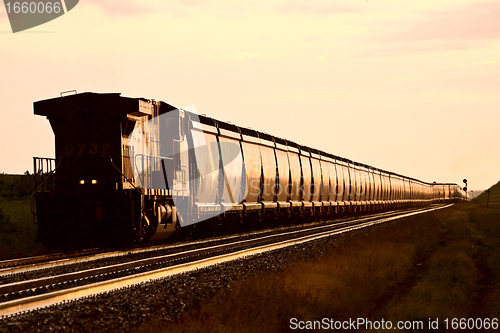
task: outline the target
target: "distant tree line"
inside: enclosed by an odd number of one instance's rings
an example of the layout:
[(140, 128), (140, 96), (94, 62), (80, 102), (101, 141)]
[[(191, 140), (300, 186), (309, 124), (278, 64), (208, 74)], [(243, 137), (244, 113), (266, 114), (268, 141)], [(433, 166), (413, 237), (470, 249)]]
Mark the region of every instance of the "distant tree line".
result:
[(27, 171), (24, 175), (16, 175), (0, 174), (0, 199), (20, 199), (29, 197), (33, 191), (33, 175), (29, 174)]

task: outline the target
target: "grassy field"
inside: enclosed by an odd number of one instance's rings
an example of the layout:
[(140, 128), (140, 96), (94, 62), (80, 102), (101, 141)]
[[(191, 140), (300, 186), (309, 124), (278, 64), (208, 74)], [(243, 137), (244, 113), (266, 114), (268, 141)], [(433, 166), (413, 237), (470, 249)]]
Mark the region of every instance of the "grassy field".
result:
[(37, 232), (37, 228), (33, 221), (30, 207), (31, 203), (30, 196), (32, 192), (32, 176), (28, 175), (10, 175), (0, 174), (0, 260), (38, 255), (48, 253), (47, 249), (39, 243), (35, 242)]
[[(491, 189), (489, 205), (486, 209), (486, 192), (473, 201), (442, 210), (384, 225), (369, 233), (359, 233), (326, 252), (323, 256), (292, 265), (278, 273), (259, 273), (217, 298), (193, 308), (174, 323), (167, 325), (158, 319), (140, 327), (139, 332), (272, 332), (296, 331), (300, 320), (303, 326), (328, 318), (339, 322), (366, 318), (373, 322), (390, 321), (394, 329), (400, 320), (406, 331), (423, 332), (427, 331), (438, 332), (451, 331), (454, 318), (491, 319), (500, 317), (500, 183)], [(360, 330), (380, 331), (362, 325)], [(291, 318), (297, 319), (293, 324)]]

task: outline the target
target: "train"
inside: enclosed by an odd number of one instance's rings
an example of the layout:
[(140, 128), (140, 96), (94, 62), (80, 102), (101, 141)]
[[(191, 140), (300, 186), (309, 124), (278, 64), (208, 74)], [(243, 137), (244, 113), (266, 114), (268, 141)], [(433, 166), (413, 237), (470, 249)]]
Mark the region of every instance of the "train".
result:
[(430, 183), (360, 163), (262, 132), (215, 119), (188, 109), (178, 108), (164, 102), (150, 99), (124, 97), (119, 93), (76, 93), (34, 102), (34, 113), (49, 120), (55, 139), (55, 158), (34, 157), (35, 192), (32, 211), (38, 227), (38, 240), (51, 247), (113, 246), (195, 235), (231, 234), (239, 231), (334, 219), (339, 217), (448, 202), (467, 201), (467, 193), (459, 185), (450, 183)]

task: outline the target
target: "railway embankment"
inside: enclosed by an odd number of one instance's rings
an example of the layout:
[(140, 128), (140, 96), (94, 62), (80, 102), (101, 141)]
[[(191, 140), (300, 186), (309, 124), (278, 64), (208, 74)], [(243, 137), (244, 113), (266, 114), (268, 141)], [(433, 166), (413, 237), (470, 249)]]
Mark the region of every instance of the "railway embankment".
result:
[[(380, 226), (340, 238), (334, 243), (324, 243), (315, 247), (310, 256), (289, 262), (277, 269), (261, 270), (209, 300), (200, 300), (191, 305), (175, 321), (165, 320), (160, 313), (139, 328), (139, 332), (269, 332), (290, 331), (312, 327), (319, 322), (323, 327), (364, 319), (375, 325), (390, 321), (394, 329), (399, 322), (403, 325), (424, 325), (412, 327), (413, 331), (450, 331), (454, 324), (461, 325), (460, 320), (471, 328), (480, 326), (493, 328), (495, 318), (500, 319), (500, 183), (491, 188), (488, 209), (486, 205), (486, 193), (472, 201), (446, 209)], [(370, 330), (368, 325), (355, 326), (360, 330)]]

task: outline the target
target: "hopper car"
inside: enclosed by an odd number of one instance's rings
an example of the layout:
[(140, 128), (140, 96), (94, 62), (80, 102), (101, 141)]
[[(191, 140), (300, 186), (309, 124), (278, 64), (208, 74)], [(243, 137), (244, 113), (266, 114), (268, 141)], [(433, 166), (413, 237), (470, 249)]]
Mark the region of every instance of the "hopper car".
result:
[(459, 185), (450, 183), (430, 183), (360, 163), (268, 134), (177, 108), (164, 102), (140, 98), (123, 97), (119, 94), (81, 93), (34, 102), (34, 114), (47, 117), (55, 136), (55, 158), (34, 157), (35, 188), (33, 210), (38, 228), (38, 240), (52, 247), (112, 246), (193, 234), (233, 233), (243, 230), (330, 219), (341, 216), (466, 200), (467, 194)]

